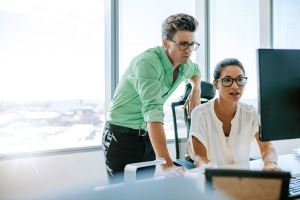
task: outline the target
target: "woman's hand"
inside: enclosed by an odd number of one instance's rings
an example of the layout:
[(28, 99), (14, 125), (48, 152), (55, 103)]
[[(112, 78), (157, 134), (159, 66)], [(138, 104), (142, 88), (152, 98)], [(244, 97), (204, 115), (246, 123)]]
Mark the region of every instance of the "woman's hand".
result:
[(272, 171), (281, 171), (281, 170), (278, 166), (276, 162), (270, 161), (266, 161), (265, 160), (264, 165), (263, 169), (265, 170)]
[(194, 165), (195, 163), (196, 167), (201, 167), (205, 166), (211, 162), (207, 159), (204, 159), (199, 156), (195, 156), (194, 161)]

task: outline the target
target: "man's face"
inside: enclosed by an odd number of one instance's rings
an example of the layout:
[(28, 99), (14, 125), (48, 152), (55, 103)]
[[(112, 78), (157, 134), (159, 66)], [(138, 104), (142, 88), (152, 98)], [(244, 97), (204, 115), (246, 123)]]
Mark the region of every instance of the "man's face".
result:
[(167, 54), (173, 65), (176, 67), (180, 64), (184, 64), (187, 63), (191, 55), (193, 50), (192, 46), (188, 46), (187, 48), (184, 48), (184, 44), (190, 44), (194, 42), (194, 33), (189, 31), (177, 31), (173, 37), (172, 40), (166, 39), (163, 40), (163, 44)]

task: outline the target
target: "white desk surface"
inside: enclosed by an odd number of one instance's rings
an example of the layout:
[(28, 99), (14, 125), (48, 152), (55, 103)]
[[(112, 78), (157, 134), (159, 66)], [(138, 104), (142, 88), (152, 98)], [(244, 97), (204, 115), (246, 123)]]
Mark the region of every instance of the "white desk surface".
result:
[[(128, 185), (120, 184), (103, 186), (94, 194), (96, 197), (100, 197), (104, 199), (108, 198), (111, 199), (118, 199), (122, 196), (122, 199), (127, 199), (131, 200), (140, 198), (142, 196), (147, 199), (189, 199), (193, 200), (195, 197), (199, 197), (196, 199), (213, 199), (211, 196), (205, 196), (209, 194), (202, 193), (205, 191), (205, 182), (204, 169), (197, 168), (189, 171), (182, 177), (175, 177), (171, 178), (161, 177), (157, 177), (150, 179), (141, 180), (137, 181), (133, 184), (126, 184)], [(290, 171), (294, 175), (300, 176), (300, 157), (297, 157), (291, 154), (279, 156), (278, 160), (278, 164), (281, 169), (285, 171)], [(263, 170), (263, 163), (261, 159), (244, 163), (240, 163), (232, 165), (218, 166), (218, 168), (233, 168), (238, 169)], [(225, 198), (222, 196), (217, 196), (220, 194), (214, 194), (218, 197), (213, 198), (216, 199), (220, 199)], [(183, 198), (179, 195), (183, 195)]]
[[(287, 171), (291, 172), (292, 176), (300, 176), (300, 155), (296, 156), (292, 154), (285, 154), (287, 155), (282, 155), (278, 156), (278, 165), (283, 171)], [(259, 160), (255, 160), (248, 162), (250, 163), (237, 163), (235, 164), (222, 166), (218, 166), (218, 168), (226, 168), (243, 169), (258, 170), (262, 170), (263, 168), (263, 163), (262, 159), (257, 159)]]

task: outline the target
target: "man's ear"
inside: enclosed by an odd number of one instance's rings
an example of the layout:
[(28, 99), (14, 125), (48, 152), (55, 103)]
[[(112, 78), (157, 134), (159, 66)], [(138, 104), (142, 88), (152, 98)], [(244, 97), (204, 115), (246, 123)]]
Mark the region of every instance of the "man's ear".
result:
[(162, 42), (163, 44), (164, 49), (168, 49), (169, 42), (168, 42), (167, 38), (164, 38)]

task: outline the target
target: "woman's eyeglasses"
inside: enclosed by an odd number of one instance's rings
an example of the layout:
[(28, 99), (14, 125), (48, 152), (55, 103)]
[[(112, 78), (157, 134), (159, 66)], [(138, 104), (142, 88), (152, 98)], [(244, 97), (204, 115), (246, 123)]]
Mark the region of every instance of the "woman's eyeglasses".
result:
[(225, 77), (225, 78), (218, 79), (216, 80), (221, 80), (222, 84), (224, 87), (228, 87), (232, 86), (232, 85), (234, 81), (236, 82), (238, 86), (245, 86), (247, 82), (248, 77), (239, 77), (234, 79), (234, 78)]

